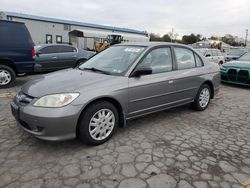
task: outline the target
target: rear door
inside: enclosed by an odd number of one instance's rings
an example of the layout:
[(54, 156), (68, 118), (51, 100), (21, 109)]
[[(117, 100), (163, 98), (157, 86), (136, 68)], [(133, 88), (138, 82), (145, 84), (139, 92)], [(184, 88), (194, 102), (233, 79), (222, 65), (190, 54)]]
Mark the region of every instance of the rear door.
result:
[(191, 49), (183, 47), (173, 47), (174, 51), (176, 62), (177, 67), (176, 68), (174, 80), (175, 86), (175, 98), (177, 101), (184, 102), (190, 102), (194, 99), (199, 88), (204, 79), (200, 78), (201, 74), (199, 70), (203, 68), (203, 63), (200, 57), (191, 50)]
[(58, 45), (58, 55), (57, 53), (58, 60), (56, 64), (56, 69), (62, 69), (66, 68), (75, 67), (76, 65), (77, 53), (77, 49), (74, 47), (64, 45), (60, 45), (59, 47)]
[(56, 70), (56, 65), (58, 61), (58, 50), (59, 50), (57, 46), (51, 45), (53, 46), (46, 46), (38, 50), (39, 54), (36, 58), (35, 60), (36, 64), (35, 66), (37, 66), (41, 67), (41, 71), (52, 71)]

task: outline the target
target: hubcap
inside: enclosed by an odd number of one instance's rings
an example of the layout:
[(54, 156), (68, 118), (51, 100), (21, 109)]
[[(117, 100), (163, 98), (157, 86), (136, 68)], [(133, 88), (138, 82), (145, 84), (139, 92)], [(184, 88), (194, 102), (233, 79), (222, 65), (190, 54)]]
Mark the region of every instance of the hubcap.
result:
[(111, 133), (114, 127), (115, 123), (115, 118), (114, 114), (111, 110), (107, 109), (101, 109), (93, 115), (90, 121), (89, 126), (89, 132), (91, 137), (96, 140), (102, 140), (108, 137)]
[(10, 83), (11, 79), (11, 75), (7, 70), (1, 69), (0, 70), (0, 85), (8, 85), (6, 84)]
[(202, 89), (202, 90), (199, 97), (199, 103), (202, 108), (204, 108), (208, 105), (210, 98), (210, 93), (208, 88), (206, 88)]

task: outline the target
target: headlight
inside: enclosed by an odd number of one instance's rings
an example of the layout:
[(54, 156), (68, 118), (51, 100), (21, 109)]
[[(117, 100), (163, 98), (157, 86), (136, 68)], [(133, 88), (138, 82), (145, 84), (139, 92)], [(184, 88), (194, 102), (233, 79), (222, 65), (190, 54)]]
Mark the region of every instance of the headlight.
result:
[(53, 107), (53, 108), (66, 106), (67, 105), (69, 104), (75, 99), (79, 96), (79, 93), (63, 93), (61, 94), (55, 94), (44, 96), (37, 100), (34, 104), (34, 106), (39, 107)]

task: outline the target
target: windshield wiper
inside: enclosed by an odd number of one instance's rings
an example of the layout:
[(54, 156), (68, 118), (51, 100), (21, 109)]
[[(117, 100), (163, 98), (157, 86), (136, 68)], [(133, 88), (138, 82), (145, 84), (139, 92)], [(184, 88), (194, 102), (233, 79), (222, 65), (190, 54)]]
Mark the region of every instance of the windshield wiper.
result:
[(100, 72), (104, 74), (110, 75), (110, 73), (106, 71), (92, 67), (90, 68), (78, 68), (81, 70), (90, 70), (94, 72)]

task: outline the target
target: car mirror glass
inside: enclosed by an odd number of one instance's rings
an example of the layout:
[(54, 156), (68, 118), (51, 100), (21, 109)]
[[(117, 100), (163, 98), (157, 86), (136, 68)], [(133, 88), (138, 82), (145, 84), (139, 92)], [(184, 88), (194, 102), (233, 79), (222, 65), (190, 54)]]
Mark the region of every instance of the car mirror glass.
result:
[(134, 71), (133, 76), (137, 77), (143, 75), (147, 75), (152, 74), (152, 68), (150, 67), (139, 67)]

